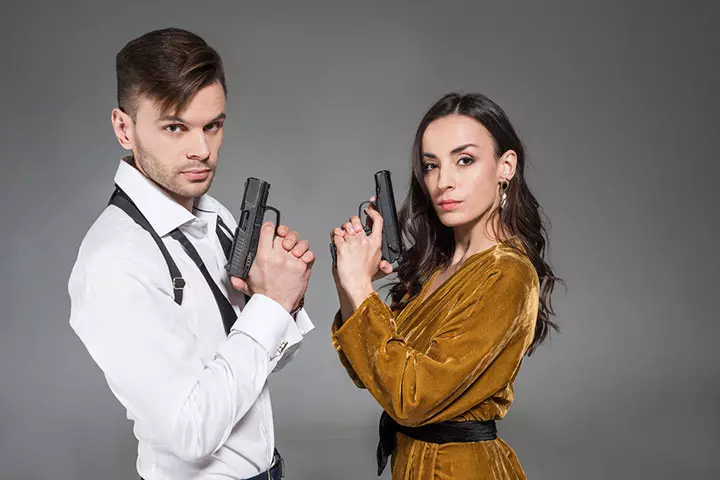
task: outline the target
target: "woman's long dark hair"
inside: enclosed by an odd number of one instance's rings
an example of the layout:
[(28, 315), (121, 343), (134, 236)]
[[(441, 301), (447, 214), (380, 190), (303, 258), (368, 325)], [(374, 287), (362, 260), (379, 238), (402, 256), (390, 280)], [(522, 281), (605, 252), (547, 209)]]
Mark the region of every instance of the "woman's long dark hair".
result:
[(442, 224), (433, 207), (424, 183), (422, 165), (422, 140), (426, 129), (433, 120), (454, 114), (463, 115), (477, 120), (489, 131), (494, 140), (496, 158), (513, 149), (517, 156), (516, 172), (509, 184), (506, 207), (492, 212), (489, 224), (494, 225), (496, 215), (500, 217), (501, 229), (506, 233), (519, 238), (535, 268), (540, 281), (539, 311), (533, 340), (528, 352), (529, 356), (547, 336), (551, 328), (558, 331), (558, 326), (549, 319), (554, 313), (551, 303), (551, 296), (556, 278), (548, 262), (544, 258), (548, 242), (546, 224), (539, 204), (529, 189), (524, 177), (525, 157), (523, 145), (504, 111), (490, 99), (481, 94), (464, 94), (452, 93), (443, 97), (428, 110), (418, 127), (412, 150), (412, 174), (409, 192), (399, 212), (399, 221), (404, 239), (407, 245), (397, 271), (398, 281), (391, 286), (392, 308), (402, 308), (419, 293), (422, 286), (439, 266), (449, 266), (455, 247), (453, 229)]

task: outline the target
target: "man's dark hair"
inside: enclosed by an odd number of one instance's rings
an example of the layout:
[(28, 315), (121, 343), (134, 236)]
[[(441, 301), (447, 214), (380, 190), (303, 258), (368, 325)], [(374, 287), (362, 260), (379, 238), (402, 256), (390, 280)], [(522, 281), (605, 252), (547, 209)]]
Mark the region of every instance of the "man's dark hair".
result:
[(117, 55), (116, 62), (118, 107), (135, 120), (137, 111), (137, 99), (143, 95), (159, 103), (162, 112), (176, 114), (183, 111), (191, 99), (199, 90), (216, 82), (220, 82), (226, 94), (227, 92), (222, 61), (218, 53), (196, 34), (177, 28), (168, 28), (149, 32), (127, 43)]

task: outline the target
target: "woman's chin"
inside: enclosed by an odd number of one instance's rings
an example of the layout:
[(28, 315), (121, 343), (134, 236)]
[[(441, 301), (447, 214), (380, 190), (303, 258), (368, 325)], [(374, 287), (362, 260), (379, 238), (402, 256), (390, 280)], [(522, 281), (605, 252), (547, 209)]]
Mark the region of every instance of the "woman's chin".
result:
[(462, 225), (467, 223), (467, 220), (464, 215), (454, 212), (438, 212), (438, 217), (441, 223), (445, 226), (450, 228), (454, 228)]

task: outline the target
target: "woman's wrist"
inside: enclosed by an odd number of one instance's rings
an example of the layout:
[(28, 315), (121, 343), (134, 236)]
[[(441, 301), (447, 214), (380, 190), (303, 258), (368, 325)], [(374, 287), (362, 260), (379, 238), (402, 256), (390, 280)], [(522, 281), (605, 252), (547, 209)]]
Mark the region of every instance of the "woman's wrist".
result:
[(370, 280), (366, 282), (360, 283), (355, 285), (349, 286), (345, 289), (345, 293), (351, 304), (353, 311), (357, 310), (367, 297), (375, 291)]

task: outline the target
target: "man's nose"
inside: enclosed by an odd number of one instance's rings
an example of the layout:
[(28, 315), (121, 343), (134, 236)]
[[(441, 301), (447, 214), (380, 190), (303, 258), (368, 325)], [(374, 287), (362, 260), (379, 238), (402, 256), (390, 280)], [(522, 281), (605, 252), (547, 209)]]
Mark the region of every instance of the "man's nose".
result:
[(192, 136), (192, 142), (187, 151), (186, 156), (191, 159), (199, 160), (203, 161), (208, 159), (210, 154), (210, 150), (207, 141), (205, 133), (201, 132), (196, 134)]

